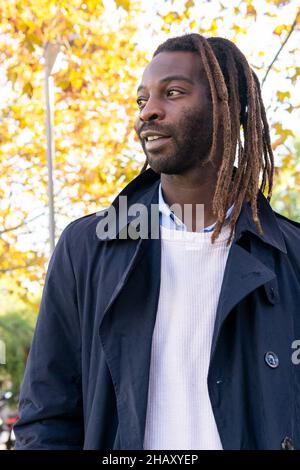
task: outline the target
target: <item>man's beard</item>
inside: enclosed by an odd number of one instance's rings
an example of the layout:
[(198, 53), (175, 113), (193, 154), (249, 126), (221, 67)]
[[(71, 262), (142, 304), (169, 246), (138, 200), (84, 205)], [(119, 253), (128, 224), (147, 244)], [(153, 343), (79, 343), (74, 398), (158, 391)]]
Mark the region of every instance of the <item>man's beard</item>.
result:
[(145, 147), (145, 142), (143, 141), (142, 146), (148, 162), (150, 166), (156, 173), (173, 174), (182, 174), (187, 170), (196, 167), (204, 166), (208, 162), (212, 141), (212, 118), (210, 114), (202, 111), (204, 110), (196, 111), (187, 110), (175, 127), (167, 129), (163, 127), (158, 127), (157, 130), (163, 132), (167, 135), (171, 135), (172, 139), (169, 144), (162, 149), (154, 151), (148, 153)]

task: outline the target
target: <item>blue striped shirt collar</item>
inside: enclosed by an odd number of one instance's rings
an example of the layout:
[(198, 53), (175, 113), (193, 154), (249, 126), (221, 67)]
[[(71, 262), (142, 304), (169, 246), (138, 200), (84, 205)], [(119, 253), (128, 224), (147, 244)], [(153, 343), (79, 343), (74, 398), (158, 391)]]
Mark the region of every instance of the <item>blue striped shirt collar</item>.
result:
[[(159, 185), (159, 203), (160, 221), (160, 225), (177, 230), (187, 231), (187, 227), (175, 214), (166, 203), (163, 197), (161, 183)], [(234, 204), (226, 212), (225, 222), (228, 223), (233, 210)], [(203, 228), (202, 232), (212, 232), (216, 224), (215, 222), (207, 227)]]

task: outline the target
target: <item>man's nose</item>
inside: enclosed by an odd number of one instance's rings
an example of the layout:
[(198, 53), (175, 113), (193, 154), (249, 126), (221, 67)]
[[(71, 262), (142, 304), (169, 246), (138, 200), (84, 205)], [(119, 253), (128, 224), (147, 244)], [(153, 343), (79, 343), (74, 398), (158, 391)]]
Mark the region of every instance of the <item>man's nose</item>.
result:
[(154, 97), (150, 97), (145, 104), (140, 112), (139, 116), (142, 121), (146, 121), (159, 120), (163, 119), (165, 115), (165, 112), (163, 108), (162, 103), (159, 99)]

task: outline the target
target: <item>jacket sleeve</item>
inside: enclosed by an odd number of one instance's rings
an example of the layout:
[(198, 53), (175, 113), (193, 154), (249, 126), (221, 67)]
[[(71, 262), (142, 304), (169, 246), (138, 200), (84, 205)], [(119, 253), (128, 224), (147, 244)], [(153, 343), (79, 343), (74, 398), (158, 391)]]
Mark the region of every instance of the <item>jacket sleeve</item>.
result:
[(81, 341), (80, 320), (77, 305), (77, 292), (74, 273), (69, 251), (72, 223), (64, 231), (59, 240), (50, 261), (44, 286), (40, 309), (20, 391), (19, 404), (19, 419), (14, 428), (16, 439), (15, 450), (79, 450), (83, 448), (84, 439), (81, 376)]

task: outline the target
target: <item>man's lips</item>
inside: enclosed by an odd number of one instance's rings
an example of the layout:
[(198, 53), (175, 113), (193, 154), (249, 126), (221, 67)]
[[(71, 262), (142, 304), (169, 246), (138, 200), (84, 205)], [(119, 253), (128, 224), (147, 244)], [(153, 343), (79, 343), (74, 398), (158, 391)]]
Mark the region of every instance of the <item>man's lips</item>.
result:
[(160, 148), (169, 143), (171, 137), (166, 136), (162, 136), (154, 140), (145, 140), (145, 147), (147, 151), (156, 150)]
[(146, 130), (142, 130), (144, 131), (140, 132), (140, 138), (146, 141), (151, 140), (158, 137), (169, 137), (169, 134), (164, 133), (156, 130), (152, 130), (148, 129)]

